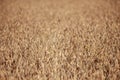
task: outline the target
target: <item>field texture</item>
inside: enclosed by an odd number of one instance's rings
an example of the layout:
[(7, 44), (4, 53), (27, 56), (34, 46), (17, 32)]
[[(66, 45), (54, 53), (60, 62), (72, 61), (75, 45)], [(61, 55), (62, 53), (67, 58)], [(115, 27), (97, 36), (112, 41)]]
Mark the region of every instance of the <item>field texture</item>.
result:
[(0, 80), (120, 80), (120, 0), (0, 0)]

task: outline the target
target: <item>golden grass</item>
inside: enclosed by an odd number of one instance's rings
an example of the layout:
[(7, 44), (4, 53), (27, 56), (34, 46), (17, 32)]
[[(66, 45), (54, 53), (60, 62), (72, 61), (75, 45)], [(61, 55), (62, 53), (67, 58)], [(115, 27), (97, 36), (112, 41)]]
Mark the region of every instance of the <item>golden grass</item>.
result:
[(120, 0), (58, 0), (9, 0), (0, 0), (0, 80), (119, 80), (120, 78)]

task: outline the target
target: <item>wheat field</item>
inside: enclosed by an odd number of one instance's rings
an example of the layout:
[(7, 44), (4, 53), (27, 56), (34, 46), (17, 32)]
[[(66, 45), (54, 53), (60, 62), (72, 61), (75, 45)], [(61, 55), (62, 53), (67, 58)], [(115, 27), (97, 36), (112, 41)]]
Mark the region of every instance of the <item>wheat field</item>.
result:
[(0, 0), (0, 80), (120, 80), (120, 0)]

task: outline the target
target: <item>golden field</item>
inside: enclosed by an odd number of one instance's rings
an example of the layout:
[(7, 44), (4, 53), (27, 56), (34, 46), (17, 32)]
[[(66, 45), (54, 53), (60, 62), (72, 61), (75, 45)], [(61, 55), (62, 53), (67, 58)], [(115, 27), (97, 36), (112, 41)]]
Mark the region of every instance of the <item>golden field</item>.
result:
[(0, 0), (0, 80), (120, 80), (120, 0)]

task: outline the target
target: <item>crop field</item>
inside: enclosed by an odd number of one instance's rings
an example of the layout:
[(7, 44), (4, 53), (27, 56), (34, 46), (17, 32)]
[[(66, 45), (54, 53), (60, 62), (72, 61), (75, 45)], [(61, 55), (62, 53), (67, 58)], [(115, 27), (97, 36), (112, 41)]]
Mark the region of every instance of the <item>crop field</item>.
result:
[(120, 80), (120, 0), (0, 0), (0, 80)]

